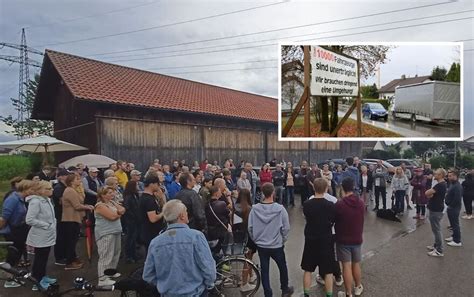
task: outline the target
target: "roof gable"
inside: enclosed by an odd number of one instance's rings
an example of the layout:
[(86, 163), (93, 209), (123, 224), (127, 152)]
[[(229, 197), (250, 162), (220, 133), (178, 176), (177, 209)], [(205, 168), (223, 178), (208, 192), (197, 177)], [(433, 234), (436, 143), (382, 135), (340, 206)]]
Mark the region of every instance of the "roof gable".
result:
[(46, 50), (45, 61), (48, 58), (74, 97), (79, 99), (116, 104), (121, 104), (161, 109), (197, 113), (265, 122), (276, 123), (278, 119), (277, 106), (277, 100), (272, 98), (192, 81), (174, 77), (94, 60), (50, 50)]
[(421, 83), (428, 79), (431, 80), (431, 76), (416, 76), (418, 77), (394, 79), (382, 87), (380, 88), (379, 93), (394, 93), (397, 86), (401, 86), (413, 84)]

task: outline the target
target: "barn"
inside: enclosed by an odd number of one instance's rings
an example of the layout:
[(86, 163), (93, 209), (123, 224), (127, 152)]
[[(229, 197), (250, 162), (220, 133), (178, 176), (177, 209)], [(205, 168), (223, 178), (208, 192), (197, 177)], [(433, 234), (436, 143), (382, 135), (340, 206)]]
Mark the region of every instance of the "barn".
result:
[[(150, 161), (157, 158), (167, 163), (174, 159), (185, 160), (189, 163), (207, 158), (221, 163), (227, 158), (250, 161), (257, 165), (273, 158), (296, 162), (303, 160), (314, 162), (329, 158), (344, 157), (350, 155), (361, 155), (361, 142), (278, 142), (277, 126), (278, 116), (276, 99), (244, 92), (94, 60), (47, 49), (44, 58), (32, 115), (34, 119), (54, 120), (54, 137), (89, 148), (90, 152), (106, 155), (112, 158), (133, 161), (140, 168), (146, 168)], [(79, 153), (58, 153), (55, 160), (60, 162)]]

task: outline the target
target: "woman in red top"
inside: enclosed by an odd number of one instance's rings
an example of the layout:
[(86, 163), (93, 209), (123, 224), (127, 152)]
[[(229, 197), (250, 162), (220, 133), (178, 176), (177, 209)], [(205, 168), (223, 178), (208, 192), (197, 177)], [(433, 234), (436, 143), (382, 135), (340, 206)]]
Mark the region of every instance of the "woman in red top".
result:
[(259, 175), (260, 181), (260, 185), (262, 185), (265, 183), (270, 182), (271, 184), (272, 180), (272, 174), (270, 170), (270, 165), (267, 163), (263, 165)]

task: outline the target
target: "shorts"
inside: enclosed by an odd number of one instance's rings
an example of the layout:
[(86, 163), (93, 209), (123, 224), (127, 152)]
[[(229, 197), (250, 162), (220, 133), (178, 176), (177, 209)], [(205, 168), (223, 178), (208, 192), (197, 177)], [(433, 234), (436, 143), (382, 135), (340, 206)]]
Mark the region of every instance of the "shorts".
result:
[(301, 267), (304, 271), (313, 272), (315, 271), (317, 266), (319, 269), (319, 274), (324, 277), (327, 274), (332, 274), (336, 272), (336, 265), (338, 265), (335, 259), (334, 245), (330, 238), (326, 240), (305, 240), (302, 262), (301, 263)]
[(361, 261), (361, 245), (350, 245), (336, 244), (337, 256), (338, 261), (345, 262), (351, 262), (355, 263)]

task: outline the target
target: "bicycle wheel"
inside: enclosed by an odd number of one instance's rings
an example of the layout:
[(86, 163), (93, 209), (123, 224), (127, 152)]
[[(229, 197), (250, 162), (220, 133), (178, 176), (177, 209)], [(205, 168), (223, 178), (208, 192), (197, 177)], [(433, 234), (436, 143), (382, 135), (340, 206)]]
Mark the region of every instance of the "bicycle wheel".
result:
[(254, 296), (259, 289), (261, 281), (260, 272), (256, 265), (248, 259), (241, 257), (227, 257), (219, 262), (216, 267), (217, 272), (216, 287), (218, 293), (227, 297), (230, 296)]

